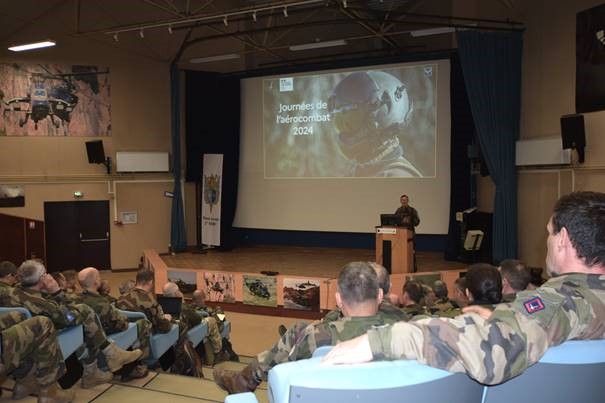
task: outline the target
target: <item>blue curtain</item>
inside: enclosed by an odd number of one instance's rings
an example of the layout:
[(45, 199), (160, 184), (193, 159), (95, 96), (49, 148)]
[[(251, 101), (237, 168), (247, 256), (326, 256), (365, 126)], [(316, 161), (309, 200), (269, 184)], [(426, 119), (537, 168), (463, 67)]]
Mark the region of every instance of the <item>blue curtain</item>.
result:
[(171, 248), (173, 252), (181, 252), (187, 249), (187, 240), (185, 228), (183, 205), (181, 189), (181, 166), (180, 133), (180, 73), (176, 66), (172, 66), (170, 71), (171, 79), (171, 133), (174, 183), (171, 216)]
[(495, 263), (507, 258), (515, 258), (517, 254), (517, 182), (515, 164), (515, 142), (519, 137), (521, 85), (522, 32), (490, 32), (464, 31), (457, 34), (459, 55), (478, 139), (489, 170), (496, 187), (493, 221), (493, 259)]

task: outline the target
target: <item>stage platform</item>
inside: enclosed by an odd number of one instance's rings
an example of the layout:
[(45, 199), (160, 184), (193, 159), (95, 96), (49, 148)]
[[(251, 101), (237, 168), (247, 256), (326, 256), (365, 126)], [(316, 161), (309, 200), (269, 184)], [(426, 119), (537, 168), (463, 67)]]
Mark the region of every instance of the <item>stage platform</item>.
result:
[[(211, 249), (204, 254), (187, 252), (173, 255), (159, 255), (169, 268), (195, 269), (207, 271), (218, 271), (260, 273), (262, 271), (273, 271), (283, 275), (291, 275), (336, 278), (342, 266), (351, 261), (375, 261), (375, 253), (374, 249), (360, 249), (280, 246), (254, 246), (234, 249), (230, 251), (219, 251)], [(442, 252), (416, 252), (418, 272), (430, 272), (448, 270), (459, 270), (467, 267), (466, 263), (448, 261), (444, 260)]]

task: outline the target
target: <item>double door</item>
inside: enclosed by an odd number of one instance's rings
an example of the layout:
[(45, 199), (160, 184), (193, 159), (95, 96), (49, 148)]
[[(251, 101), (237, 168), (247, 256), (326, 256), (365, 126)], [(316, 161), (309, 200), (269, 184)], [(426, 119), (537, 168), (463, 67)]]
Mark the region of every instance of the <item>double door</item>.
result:
[(100, 270), (111, 269), (110, 256), (110, 230), (109, 201), (73, 201), (68, 202), (44, 202), (47, 268), (48, 272), (61, 271), (69, 269), (79, 270), (89, 266), (95, 267)]

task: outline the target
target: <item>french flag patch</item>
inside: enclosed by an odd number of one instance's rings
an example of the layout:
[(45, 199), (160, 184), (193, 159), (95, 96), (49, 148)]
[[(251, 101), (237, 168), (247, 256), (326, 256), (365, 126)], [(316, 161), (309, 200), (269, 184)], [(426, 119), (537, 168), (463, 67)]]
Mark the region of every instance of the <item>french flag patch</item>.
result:
[(539, 297), (535, 297), (523, 303), (526, 310), (529, 314), (532, 314), (540, 311), (545, 309), (545, 306), (542, 300)]

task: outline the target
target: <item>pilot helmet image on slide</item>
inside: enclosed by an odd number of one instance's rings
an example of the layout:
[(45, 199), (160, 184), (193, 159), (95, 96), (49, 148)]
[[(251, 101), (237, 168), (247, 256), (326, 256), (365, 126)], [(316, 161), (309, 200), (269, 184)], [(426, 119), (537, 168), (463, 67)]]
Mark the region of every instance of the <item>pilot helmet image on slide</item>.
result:
[(404, 152), (398, 137), (406, 127), (412, 113), (413, 105), (405, 85), (397, 77), (382, 71), (369, 71), (367, 72), (355, 72), (342, 79), (334, 88), (329, 100), (329, 108), (337, 133), (337, 141), (343, 154), (355, 163), (352, 176), (381, 176), (418, 177), (423, 175), (404, 157)]

